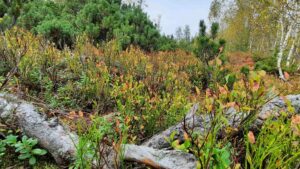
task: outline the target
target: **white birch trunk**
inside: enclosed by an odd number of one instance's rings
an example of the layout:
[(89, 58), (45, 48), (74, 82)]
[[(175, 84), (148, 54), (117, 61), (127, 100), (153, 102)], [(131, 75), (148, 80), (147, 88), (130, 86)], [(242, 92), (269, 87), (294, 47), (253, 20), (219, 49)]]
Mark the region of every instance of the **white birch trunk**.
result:
[(281, 21), (281, 31), (282, 31), (280, 44), (279, 49), (279, 51), (277, 59), (277, 66), (279, 74), (279, 78), (280, 78), (285, 81), (286, 81), (286, 80), (283, 73), (281, 65), (283, 57), (283, 53), (286, 48), (288, 40), (291, 34), (293, 26), (292, 25), (292, 24), (289, 26), (288, 31), (285, 35), (284, 31), (284, 27), (283, 18)]
[(286, 66), (289, 67), (290, 67), (290, 62), (293, 55), (293, 54), (295, 47), (295, 43), (296, 39), (294, 39), (293, 42), (292, 47), (290, 49), (287, 59)]

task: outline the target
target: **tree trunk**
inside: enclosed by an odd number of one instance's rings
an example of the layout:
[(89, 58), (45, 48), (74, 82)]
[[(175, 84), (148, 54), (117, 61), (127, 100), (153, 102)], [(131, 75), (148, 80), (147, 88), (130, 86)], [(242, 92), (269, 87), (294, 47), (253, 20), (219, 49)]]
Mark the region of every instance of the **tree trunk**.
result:
[(277, 59), (277, 66), (279, 74), (279, 78), (285, 81), (286, 81), (286, 80), (283, 73), (281, 65), (283, 57), (283, 53), (287, 45), (288, 40), (292, 31), (293, 26), (291, 25), (289, 26), (288, 31), (284, 36), (284, 25), (283, 20), (282, 18), (281, 25), (281, 31), (282, 29), (281, 39), (280, 43), (278, 56)]
[(287, 59), (286, 66), (289, 67), (290, 67), (290, 63), (295, 47), (295, 43), (296, 39), (294, 39), (293, 42), (292, 47), (290, 49)]

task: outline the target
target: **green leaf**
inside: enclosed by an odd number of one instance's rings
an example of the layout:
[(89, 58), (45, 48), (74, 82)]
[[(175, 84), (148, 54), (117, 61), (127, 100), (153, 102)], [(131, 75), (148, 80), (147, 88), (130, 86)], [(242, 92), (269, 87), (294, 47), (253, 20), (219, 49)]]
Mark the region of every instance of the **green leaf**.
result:
[(191, 146), (191, 142), (188, 140), (187, 139), (184, 143), (184, 147), (187, 149)]
[(173, 131), (170, 136), (170, 140), (173, 141), (174, 141), (175, 135), (178, 133), (175, 131)]
[(35, 165), (36, 163), (36, 159), (33, 155), (29, 160), (29, 164), (31, 165)]
[(28, 138), (27, 136), (23, 136), (22, 139), (23, 144), (24, 143), (27, 142)]
[(31, 154), (27, 153), (26, 154), (22, 154), (18, 156), (18, 159), (23, 160), (31, 157)]
[(46, 150), (40, 149), (36, 149), (32, 150), (32, 153), (35, 155), (44, 155), (48, 152)]
[(5, 141), (8, 145), (12, 145), (17, 143), (17, 136), (11, 135), (10, 135), (6, 137)]
[[(24, 150), (23, 146), (15, 146), (17, 149), (16, 148), (15, 152), (19, 152), (21, 151), (24, 152), (21, 150)], [(25, 150), (26, 150), (26, 149), (25, 148)]]
[[(21, 149), (19, 152), (22, 154), (28, 153), (28, 150), (26, 149)], [(17, 151), (17, 150), (16, 149), (16, 151)]]

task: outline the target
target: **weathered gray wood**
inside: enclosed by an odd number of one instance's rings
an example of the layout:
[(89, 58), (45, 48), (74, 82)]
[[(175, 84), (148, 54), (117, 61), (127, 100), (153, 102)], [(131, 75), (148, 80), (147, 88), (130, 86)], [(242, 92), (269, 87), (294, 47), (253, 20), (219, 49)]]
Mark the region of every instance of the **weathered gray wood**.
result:
[(196, 159), (192, 154), (184, 153), (180, 151), (170, 150), (158, 150), (144, 146), (130, 145), (126, 144), (124, 148), (125, 149), (124, 154), (125, 160), (130, 161), (139, 162), (155, 168), (174, 169), (195, 169), (197, 165)]
[[(36, 109), (33, 105), (18, 99), (12, 95), (0, 93), (0, 121), (5, 124), (12, 127), (13, 126), (20, 128), (27, 136), (38, 139), (40, 146), (47, 150), (54, 158), (59, 165), (67, 166), (74, 160), (76, 153), (76, 145), (78, 142), (78, 136), (72, 133), (66, 128), (59, 124), (57, 120), (53, 119), (48, 120), (40, 113)], [(130, 145), (124, 144), (124, 153), (123, 155), (125, 160), (138, 162), (140, 163), (144, 163), (153, 167), (174, 169), (178, 168), (187, 169), (195, 168), (195, 159), (193, 155), (178, 151), (173, 150), (169, 151), (162, 151), (142, 146)], [(105, 169), (115, 168), (115, 156), (116, 154), (112, 148), (106, 146), (108, 159), (107, 164), (102, 167)]]
[[(256, 120), (253, 125), (256, 127), (258, 127), (262, 125), (265, 120), (272, 116), (272, 117), (276, 117), (280, 116), (280, 112), (282, 111), (286, 111), (287, 109), (287, 107), (285, 99), (290, 102), (292, 107), (294, 108), (296, 113), (299, 113), (300, 111), (300, 95), (289, 95), (284, 97), (286, 98), (280, 97), (275, 98), (269, 102), (264, 105), (261, 109), (258, 115)], [(289, 113), (288, 111), (287, 113)]]
[[(157, 149), (166, 149), (170, 148), (170, 144), (167, 140), (173, 132), (177, 132), (176, 139), (183, 140), (184, 126), (183, 122), (171, 127), (164, 131), (155, 135), (151, 138), (142, 144), (142, 145), (150, 147)], [(271, 117), (269, 116), (275, 117), (280, 115), (280, 110), (286, 110), (286, 103), (282, 97), (278, 97), (273, 99), (262, 107), (258, 113), (255, 121), (251, 127), (254, 128), (259, 128), (267, 118)], [(196, 113), (200, 105), (195, 104), (190, 111), (186, 117), (185, 122), (188, 128), (191, 128), (191, 125), (194, 125), (194, 128), (199, 132), (205, 134), (205, 130), (210, 124), (210, 120), (209, 116), (205, 115), (197, 115)], [(229, 120), (229, 125), (235, 126), (240, 123), (242, 118), (240, 116), (243, 114), (238, 114), (235, 109), (229, 108), (225, 115)], [(296, 112), (300, 112), (300, 95), (291, 95), (284, 97), (290, 101), (292, 106), (294, 107)]]
[(38, 139), (40, 146), (46, 149), (54, 158), (59, 165), (63, 165), (67, 166), (71, 162), (75, 156), (76, 150), (74, 145), (77, 144), (77, 136), (72, 133), (61, 125), (55, 120), (48, 120), (38, 112), (34, 106), (24, 101), (20, 101), (15, 97), (11, 95), (5, 94), (0, 94), (0, 120), (6, 125), (10, 126), (14, 125), (22, 130), (27, 136)]
[[(76, 154), (76, 145), (78, 142), (77, 136), (61, 125), (54, 119), (47, 120), (33, 105), (24, 101), (18, 99), (12, 95), (0, 93), (0, 121), (8, 126), (17, 127), (21, 129), (28, 136), (38, 139), (40, 146), (48, 150), (48, 151), (54, 158), (58, 164), (67, 166), (68, 164), (72, 162)], [(186, 169), (195, 168), (196, 164), (196, 160), (193, 155), (178, 151), (172, 150), (157, 150), (160, 149), (169, 148), (170, 146), (166, 140), (175, 130), (177, 133), (177, 139), (183, 140), (183, 128), (184, 122), (181, 122), (165, 131), (154, 136), (141, 146), (124, 144), (124, 159), (128, 161), (132, 161), (146, 164), (158, 168), (175, 168)], [(254, 124), (256, 126), (262, 125), (265, 120), (271, 116), (280, 116), (279, 112), (286, 109), (286, 103), (283, 98), (278, 97), (263, 106), (257, 117), (257, 119)], [(210, 123), (208, 115), (197, 115), (196, 113), (200, 105), (195, 104), (191, 109), (184, 120), (186, 125), (189, 127), (195, 126), (199, 132), (205, 133), (205, 128)], [(298, 113), (300, 109), (300, 95), (291, 95), (286, 97)], [(109, 162), (109, 166), (104, 166), (104, 168), (110, 168), (114, 163), (112, 157), (114, 154), (113, 150), (108, 147), (108, 150), (112, 150), (110, 154), (111, 158)], [(226, 114), (229, 116), (236, 114), (234, 109), (230, 109)], [(229, 123), (233, 123), (232, 119)]]
[[(151, 147), (155, 149), (160, 149), (169, 148), (170, 145), (169, 144), (167, 141), (167, 140), (173, 132), (176, 132), (175, 138), (181, 140), (183, 140), (184, 128), (183, 129), (184, 123), (184, 121), (183, 121), (178, 124), (171, 127), (159, 134), (155, 135), (147, 141), (142, 144), (144, 146)], [(196, 113), (199, 108), (199, 104), (195, 104), (190, 110), (187, 114), (185, 118), (186, 125), (192, 127), (192, 126), (197, 127), (201, 127), (203, 122), (208, 120), (206, 117), (206, 120), (201, 116), (196, 115)], [(200, 132), (202, 129), (203, 128), (199, 128)]]

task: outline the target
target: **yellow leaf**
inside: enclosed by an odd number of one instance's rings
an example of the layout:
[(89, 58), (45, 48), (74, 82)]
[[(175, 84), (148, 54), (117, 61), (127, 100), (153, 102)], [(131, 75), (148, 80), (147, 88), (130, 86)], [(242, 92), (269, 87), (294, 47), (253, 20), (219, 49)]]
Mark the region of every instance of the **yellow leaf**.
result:
[(196, 86), (195, 88), (197, 96), (198, 95), (200, 95), (200, 91), (198, 87)]
[(78, 112), (79, 117), (84, 117), (84, 113), (81, 111)]
[(227, 94), (226, 88), (220, 86), (219, 89), (220, 93), (225, 95), (226, 94)]
[(258, 70), (258, 74), (262, 77), (264, 77), (266, 74), (267, 73), (263, 70), (259, 71)]
[(140, 119), (136, 116), (133, 116), (134, 120), (138, 120)]
[(294, 117), (293, 115), (291, 122), (291, 126), (292, 130), (295, 135), (300, 136), (300, 115), (295, 115)]
[(212, 93), (210, 89), (206, 89), (206, 96), (209, 97), (213, 94)]
[(260, 86), (261, 85), (257, 82), (254, 82), (252, 89), (252, 91), (255, 91), (253, 92), (257, 91), (258, 91), (258, 90)]
[(241, 168), (241, 164), (239, 163), (237, 163), (234, 168), (235, 169), (240, 169)]
[(278, 160), (276, 162), (276, 167), (279, 168), (280, 168), (281, 164), (281, 162), (282, 161)]
[(227, 103), (226, 106), (227, 107), (233, 107), (237, 104), (234, 102), (229, 102), (231, 103)]
[(73, 119), (77, 116), (75, 111), (71, 111), (71, 113), (70, 111), (68, 117), (71, 119)]

